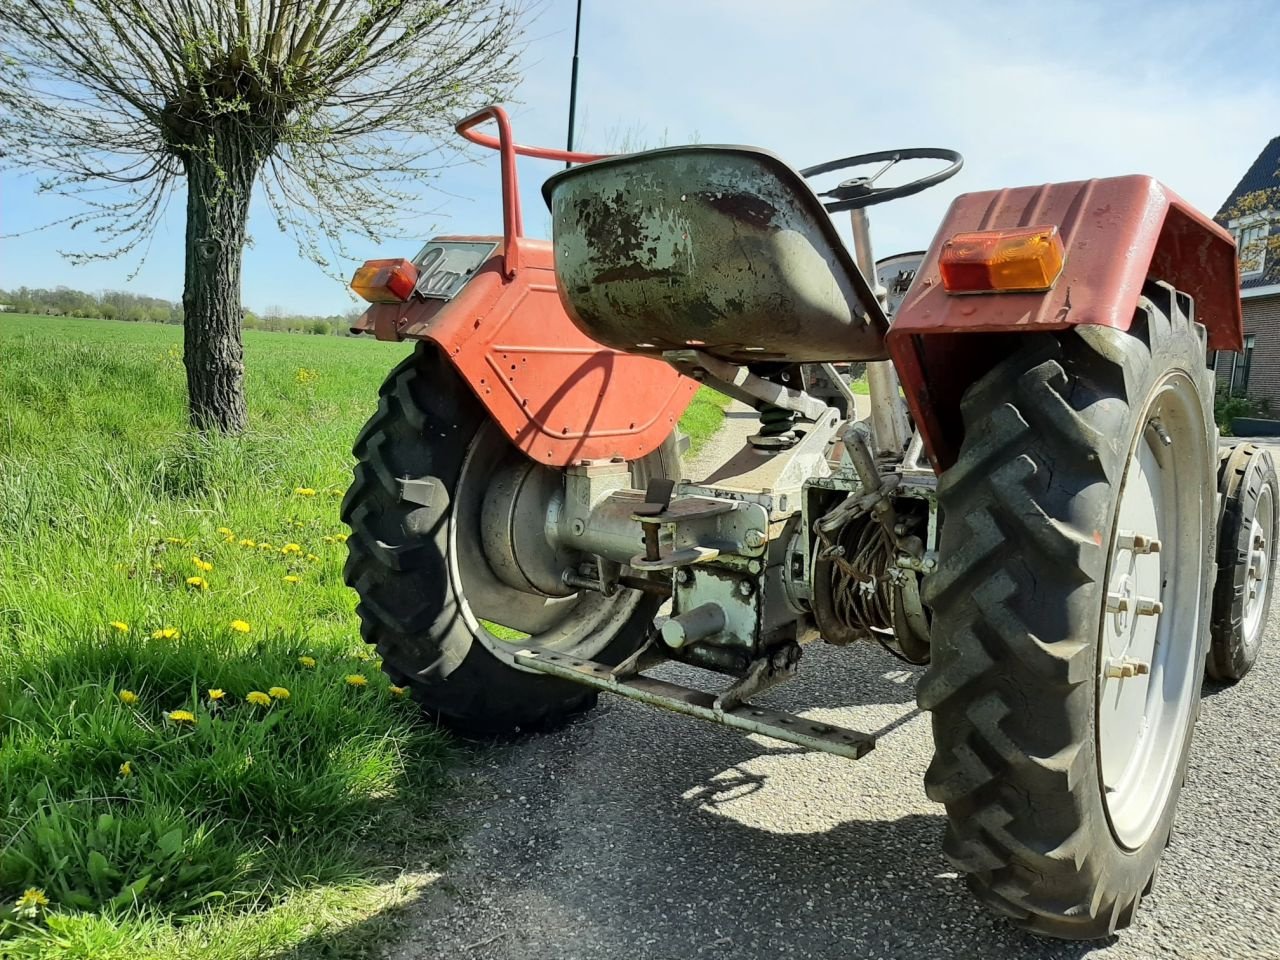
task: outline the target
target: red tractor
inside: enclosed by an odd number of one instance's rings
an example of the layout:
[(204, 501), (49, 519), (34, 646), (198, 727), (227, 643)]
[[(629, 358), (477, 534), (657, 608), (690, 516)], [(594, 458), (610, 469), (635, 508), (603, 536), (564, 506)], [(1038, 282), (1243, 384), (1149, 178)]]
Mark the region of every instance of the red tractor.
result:
[[(501, 151), (503, 235), (435, 238), (414, 259), (369, 262), (352, 284), (372, 304), (357, 329), (419, 344), (382, 385), (378, 409), (356, 442), (355, 479), (342, 508), (352, 531), (346, 578), (359, 595), (364, 637), (431, 718), (467, 734), (496, 735), (545, 725), (592, 706), (599, 690), (854, 760), (874, 747), (873, 736), (755, 705), (751, 698), (795, 674), (806, 642), (877, 643), (926, 669), (918, 704), (932, 713), (935, 750), (925, 789), (949, 814), (944, 849), (982, 901), (1032, 932), (1066, 938), (1101, 938), (1130, 923), (1166, 846), (1184, 777), (1204, 673), (1235, 681), (1252, 665), (1267, 617), (1277, 540), (1277, 477), (1269, 454), (1249, 445), (1219, 453), (1207, 352), (1243, 345), (1235, 245), (1228, 234), (1152, 178), (1133, 176), (965, 194), (954, 201), (927, 252), (874, 261), (865, 209), (945, 181), (963, 162), (952, 150), (904, 150), (856, 156), (796, 171), (768, 151), (697, 144), (603, 157), (516, 145), (505, 113), (495, 106), (459, 123), (461, 135)], [(754, 407), (760, 426), (737, 455), (705, 478), (682, 473), (676, 423), (700, 383)], [(576, 163), (545, 182), (553, 241), (523, 237), (514, 164), (517, 154)], [(646, 673), (670, 659), (726, 677), (714, 692), (684, 687)], [(880, 179), (897, 161), (924, 158), (946, 165), (931, 176), (890, 188)], [(859, 421), (843, 365), (865, 362), (871, 415)], [(813, 180), (870, 164), (871, 172), (814, 192)], [(831, 213), (851, 214), (853, 252), (839, 238)], [(474, 129), (493, 119), (497, 138)]]

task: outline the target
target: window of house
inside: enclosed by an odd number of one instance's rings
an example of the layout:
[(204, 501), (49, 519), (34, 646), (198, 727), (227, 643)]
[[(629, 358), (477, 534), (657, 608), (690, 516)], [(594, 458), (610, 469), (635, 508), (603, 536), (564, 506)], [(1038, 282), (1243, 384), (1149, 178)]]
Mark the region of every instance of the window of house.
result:
[(1257, 216), (1233, 226), (1232, 231), (1236, 238), (1240, 265), (1241, 277), (1256, 276), (1264, 272), (1270, 223), (1268, 219), (1261, 216)]
[(1235, 355), (1230, 378), (1229, 392), (1231, 396), (1243, 396), (1247, 394), (1249, 376), (1255, 341), (1255, 335), (1249, 334), (1244, 337), (1244, 349), (1243, 353)]

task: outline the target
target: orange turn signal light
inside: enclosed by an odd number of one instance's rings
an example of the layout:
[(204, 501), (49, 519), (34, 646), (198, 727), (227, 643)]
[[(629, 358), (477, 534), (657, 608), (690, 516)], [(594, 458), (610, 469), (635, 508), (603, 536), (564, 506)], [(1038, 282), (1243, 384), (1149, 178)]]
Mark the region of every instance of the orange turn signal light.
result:
[(1064, 246), (1056, 226), (1051, 225), (964, 233), (958, 233), (944, 243), (939, 262), (943, 288), (950, 293), (1019, 292), (1044, 291), (1050, 289), (1062, 271), (1065, 258)]
[(418, 268), (408, 259), (380, 259), (368, 261), (357, 270), (350, 284), (352, 290), (368, 302), (375, 303), (405, 302), (412, 295), (418, 280)]

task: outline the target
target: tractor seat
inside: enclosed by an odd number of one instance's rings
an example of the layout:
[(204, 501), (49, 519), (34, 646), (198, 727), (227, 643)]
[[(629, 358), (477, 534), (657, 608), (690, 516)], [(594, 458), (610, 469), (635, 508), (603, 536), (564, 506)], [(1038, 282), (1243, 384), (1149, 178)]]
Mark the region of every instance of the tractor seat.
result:
[(744, 146), (692, 145), (623, 155), (577, 166), (548, 178), (542, 190), (552, 212), (555, 265), (561, 298), (571, 318), (589, 337), (619, 350), (654, 354), (693, 347), (734, 363), (780, 360), (799, 362), (884, 359), (887, 319), (819, 200), (802, 177), (771, 152)]

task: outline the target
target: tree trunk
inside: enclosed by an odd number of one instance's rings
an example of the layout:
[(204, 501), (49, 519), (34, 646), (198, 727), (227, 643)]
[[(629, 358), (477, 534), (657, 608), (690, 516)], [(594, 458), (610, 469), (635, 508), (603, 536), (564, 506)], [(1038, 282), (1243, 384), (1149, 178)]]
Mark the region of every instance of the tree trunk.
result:
[(184, 317), (184, 362), (187, 372), (190, 422), (197, 429), (237, 433), (246, 429), (247, 421), (243, 384), (241, 269), (249, 202), (259, 164), (246, 138), (233, 128), (217, 129), (216, 125), (208, 141), (184, 157), (188, 188), (185, 256)]

